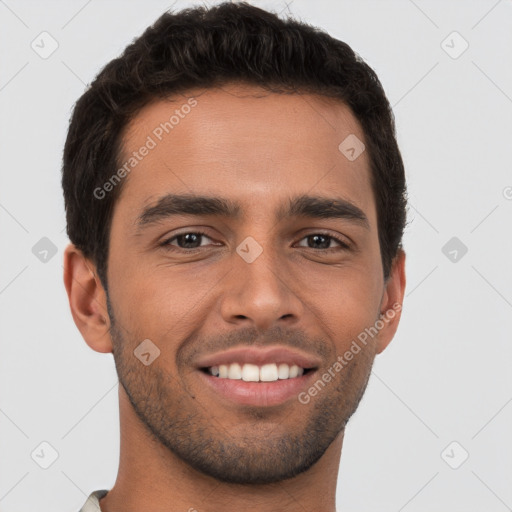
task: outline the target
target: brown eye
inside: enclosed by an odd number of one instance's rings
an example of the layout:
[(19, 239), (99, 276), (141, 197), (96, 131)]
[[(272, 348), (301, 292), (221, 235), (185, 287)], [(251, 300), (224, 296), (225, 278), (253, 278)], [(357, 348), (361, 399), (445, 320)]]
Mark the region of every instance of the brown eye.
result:
[(205, 233), (199, 232), (186, 232), (174, 236), (164, 241), (161, 245), (165, 247), (170, 247), (168, 246), (176, 247), (176, 246), (180, 249), (194, 249), (198, 248), (202, 246), (201, 242), (205, 238), (211, 241), (211, 240)]
[(306, 247), (314, 249), (324, 249), (328, 250), (331, 249), (335, 249), (335, 247), (331, 247), (331, 243), (334, 241), (339, 246), (348, 250), (349, 246), (341, 240), (336, 237), (329, 235), (320, 233), (316, 233), (306, 236), (301, 240), (306, 240), (306, 245), (301, 245), (302, 247)]

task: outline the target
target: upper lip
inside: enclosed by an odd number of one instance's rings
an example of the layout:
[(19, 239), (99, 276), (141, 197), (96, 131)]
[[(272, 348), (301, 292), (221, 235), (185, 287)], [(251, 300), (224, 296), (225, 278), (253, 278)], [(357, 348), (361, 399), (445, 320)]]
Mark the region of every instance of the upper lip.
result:
[(197, 363), (198, 368), (207, 368), (224, 364), (237, 363), (241, 365), (246, 364), (252, 364), (260, 366), (272, 363), (281, 364), (296, 365), (305, 369), (316, 368), (321, 364), (317, 357), (295, 350), (282, 346), (275, 346), (264, 348), (248, 347), (236, 348), (206, 356), (199, 359)]

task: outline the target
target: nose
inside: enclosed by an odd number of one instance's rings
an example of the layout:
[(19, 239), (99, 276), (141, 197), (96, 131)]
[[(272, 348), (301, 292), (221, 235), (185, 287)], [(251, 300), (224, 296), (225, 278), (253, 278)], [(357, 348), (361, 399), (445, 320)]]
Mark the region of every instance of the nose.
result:
[(253, 327), (259, 330), (266, 330), (284, 322), (288, 326), (295, 325), (300, 319), (303, 313), (303, 304), (297, 293), (297, 282), (293, 282), (291, 273), (286, 268), (286, 262), (269, 250), (265, 250), (255, 261), (248, 263), (237, 254), (233, 255), (234, 260), (232, 270), (226, 276), (223, 285), (221, 304), (221, 315), (225, 322)]

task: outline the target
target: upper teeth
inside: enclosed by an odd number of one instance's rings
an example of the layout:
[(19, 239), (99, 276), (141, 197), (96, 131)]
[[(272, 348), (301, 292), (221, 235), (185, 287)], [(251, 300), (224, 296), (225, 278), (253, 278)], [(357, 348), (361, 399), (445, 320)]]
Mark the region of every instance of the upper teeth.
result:
[(260, 366), (252, 364), (245, 364), (242, 366), (236, 362), (228, 365), (224, 364), (208, 368), (209, 374), (222, 378), (226, 378), (236, 380), (243, 380), (247, 382), (256, 382), (260, 381), (265, 382), (277, 381), (279, 379), (286, 379), (298, 377), (304, 374), (304, 369), (296, 365), (280, 364), (267, 364)]

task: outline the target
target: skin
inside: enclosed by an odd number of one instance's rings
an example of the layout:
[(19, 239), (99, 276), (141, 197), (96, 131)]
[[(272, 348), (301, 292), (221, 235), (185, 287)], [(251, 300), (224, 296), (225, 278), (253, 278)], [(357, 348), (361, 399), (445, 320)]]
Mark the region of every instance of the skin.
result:
[[(380, 315), (402, 303), (405, 287), (405, 253), (400, 250), (395, 258), (388, 281), (384, 281), (378, 238), (376, 209), (366, 151), (350, 162), (337, 148), (350, 133), (365, 141), (361, 127), (346, 105), (315, 95), (280, 95), (242, 84), (230, 84), (222, 88), (196, 91), (145, 106), (125, 129), (123, 160), (143, 145), (150, 134), (192, 95), (199, 103), (129, 174), (114, 209), (108, 263), (108, 299), (93, 263), (71, 244), (66, 250), (64, 278), (73, 317), (85, 341), (96, 352), (113, 353), (119, 377), (121, 452), (118, 476), (114, 487), (100, 502), (102, 511), (246, 511), (297, 510), (334, 511), (337, 478), (345, 426), (364, 392), (375, 356), (386, 348), (396, 332), (401, 312), (394, 315), (335, 378), (305, 405), (294, 399), (273, 407), (241, 406), (228, 401), (203, 385), (193, 364), (197, 357), (237, 346), (265, 346), (279, 344), (298, 348), (320, 359), (319, 376), (330, 368), (364, 329), (374, 325)], [(167, 217), (138, 231), (135, 223), (142, 210), (167, 193), (208, 195), (238, 201), (244, 216), (236, 219), (212, 215)], [(304, 194), (349, 200), (366, 214), (369, 228), (348, 219), (287, 218), (277, 221), (275, 211), (292, 197)], [(146, 367), (132, 353), (144, 339), (151, 339), (161, 355)], [(253, 263), (247, 263), (235, 250), (250, 235), (264, 251)], [(170, 249), (157, 245), (177, 234), (193, 233), (200, 229), (208, 234), (189, 249), (175, 238)], [(319, 248), (307, 237), (318, 233), (339, 238), (351, 245), (347, 250), (332, 239)]]

